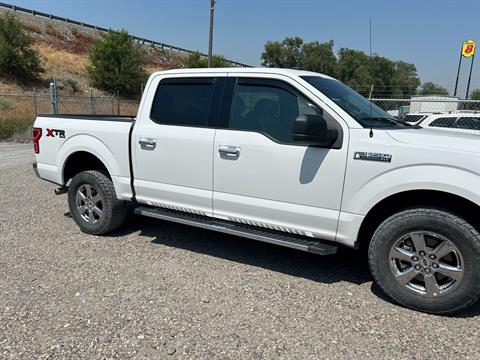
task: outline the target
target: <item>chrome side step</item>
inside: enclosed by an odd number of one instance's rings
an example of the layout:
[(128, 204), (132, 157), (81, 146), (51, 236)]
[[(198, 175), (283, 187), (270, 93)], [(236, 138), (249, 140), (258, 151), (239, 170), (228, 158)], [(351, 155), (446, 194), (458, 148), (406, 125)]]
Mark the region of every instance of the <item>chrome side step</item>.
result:
[(294, 235), (257, 227), (208, 217), (184, 212), (161, 208), (137, 207), (134, 211), (136, 214), (183, 224), (220, 232), (287, 247), (322, 255), (331, 255), (337, 253), (337, 246), (304, 236)]

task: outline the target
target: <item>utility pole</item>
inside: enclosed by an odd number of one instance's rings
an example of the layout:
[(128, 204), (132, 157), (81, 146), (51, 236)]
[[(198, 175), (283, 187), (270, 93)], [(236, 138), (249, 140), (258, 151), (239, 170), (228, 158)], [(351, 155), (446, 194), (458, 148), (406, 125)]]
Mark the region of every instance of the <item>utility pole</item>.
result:
[(211, 68), (212, 66), (212, 56), (213, 36), (213, 30), (214, 12), (215, 0), (210, 0), (210, 20), (209, 37), (208, 56), (208, 67)]

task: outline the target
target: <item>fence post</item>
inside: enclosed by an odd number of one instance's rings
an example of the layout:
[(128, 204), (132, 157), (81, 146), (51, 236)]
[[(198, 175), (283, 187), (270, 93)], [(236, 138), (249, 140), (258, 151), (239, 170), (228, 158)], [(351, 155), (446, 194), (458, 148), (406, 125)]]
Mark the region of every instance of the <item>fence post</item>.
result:
[(37, 107), (37, 96), (36, 89), (37, 88), (33, 87), (33, 101), (35, 116), (39, 115), (38, 114)]
[(120, 103), (119, 90), (117, 90), (117, 115), (120, 115)]
[(94, 115), (95, 113), (95, 106), (93, 96), (93, 91), (94, 90), (90, 89), (90, 94), (91, 110), (91, 114)]
[(50, 97), (52, 109), (52, 113), (54, 114), (58, 114), (58, 107), (57, 96), (56, 85), (56, 81), (57, 80), (53, 79), (53, 82), (50, 83)]

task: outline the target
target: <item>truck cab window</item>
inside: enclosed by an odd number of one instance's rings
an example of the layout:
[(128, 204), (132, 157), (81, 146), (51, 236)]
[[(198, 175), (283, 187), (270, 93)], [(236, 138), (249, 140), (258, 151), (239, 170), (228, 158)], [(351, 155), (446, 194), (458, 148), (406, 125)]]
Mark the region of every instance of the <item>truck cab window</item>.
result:
[(170, 81), (164, 84), (160, 83), (154, 98), (150, 118), (156, 123), (168, 125), (189, 126), (202, 127), (207, 126), (208, 119), (214, 91), (214, 82), (195, 82), (189, 83), (182, 79), (182, 81), (177, 83)]
[(294, 120), (301, 114), (312, 114), (321, 113), (320, 109), (303, 98), (279, 87), (260, 85), (247, 85), (239, 84), (235, 94), (230, 124), (230, 128), (234, 129), (260, 132), (280, 142), (292, 143), (292, 130)]

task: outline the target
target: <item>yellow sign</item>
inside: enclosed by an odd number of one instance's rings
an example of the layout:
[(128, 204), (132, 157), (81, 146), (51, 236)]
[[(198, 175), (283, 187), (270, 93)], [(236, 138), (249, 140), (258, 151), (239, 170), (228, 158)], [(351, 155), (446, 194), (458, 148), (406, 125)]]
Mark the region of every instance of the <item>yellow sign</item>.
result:
[(474, 55), (475, 51), (476, 44), (475, 41), (471, 40), (468, 40), (464, 42), (462, 48), (462, 56), (465, 57), (470, 57)]

